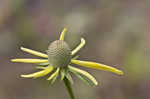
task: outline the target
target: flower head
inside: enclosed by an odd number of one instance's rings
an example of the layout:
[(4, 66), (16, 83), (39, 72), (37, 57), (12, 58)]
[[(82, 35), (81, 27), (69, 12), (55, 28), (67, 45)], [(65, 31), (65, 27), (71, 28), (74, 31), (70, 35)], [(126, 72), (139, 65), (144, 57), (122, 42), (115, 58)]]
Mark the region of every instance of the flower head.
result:
[(45, 76), (51, 73), (53, 73), (46, 79), (51, 81), (51, 83), (54, 83), (59, 75), (60, 75), (62, 81), (65, 77), (66, 78), (72, 83), (73, 83), (72, 77), (71, 77), (70, 73), (72, 73), (76, 75), (78, 77), (85, 82), (90, 85), (97, 85), (98, 83), (94, 77), (92, 75), (85, 71), (75, 67), (74, 67), (69, 64), (77, 64), (77, 65), (89, 68), (101, 70), (107, 71), (115, 73), (119, 75), (123, 75), (123, 72), (113, 67), (112, 67), (102, 64), (94, 62), (77, 60), (78, 56), (76, 55), (79, 50), (85, 45), (85, 41), (84, 38), (81, 38), (81, 41), (79, 45), (72, 51), (71, 50), (69, 47), (69, 46), (64, 40), (67, 29), (65, 27), (61, 34), (60, 39), (53, 42), (49, 45), (47, 52), (47, 54), (42, 53), (37, 51), (32, 50), (27, 48), (21, 47), (22, 52), (23, 51), (31, 54), (43, 58), (41, 59), (13, 59), (10, 61), (14, 62), (29, 63), (33, 63), (37, 65), (36, 69), (41, 69), (40, 71), (30, 74), (25, 75), (21, 75), (21, 77), (28, 78), (36, 78)]

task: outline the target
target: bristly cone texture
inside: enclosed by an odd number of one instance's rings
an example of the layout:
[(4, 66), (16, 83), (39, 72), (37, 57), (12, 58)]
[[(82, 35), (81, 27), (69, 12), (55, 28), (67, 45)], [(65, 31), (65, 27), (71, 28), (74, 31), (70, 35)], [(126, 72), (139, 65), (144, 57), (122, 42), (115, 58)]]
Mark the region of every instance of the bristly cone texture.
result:
[(47, 53), (48, 55), (48, 60), (51, 65), (55, 67), (63, 67), (68, 66), (71, 60), (71, 50), (66, 42), (62, 40), (57, 40), (53, 42), (49, 45)]

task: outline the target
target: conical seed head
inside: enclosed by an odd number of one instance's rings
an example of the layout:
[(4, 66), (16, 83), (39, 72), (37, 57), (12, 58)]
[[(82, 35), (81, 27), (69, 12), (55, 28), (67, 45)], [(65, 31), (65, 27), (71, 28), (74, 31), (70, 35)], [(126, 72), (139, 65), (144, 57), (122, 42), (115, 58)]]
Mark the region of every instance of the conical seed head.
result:
[(71, 51), (68, 45), (65, 41), (61, 40), (57, 40), (53, 42), (52, 42), (48, 48), (48, 52), (47, 50), (48, 55), (48, 59), (50, 64), (55, 67), (63, 67), (68, 66), (71, 60)]

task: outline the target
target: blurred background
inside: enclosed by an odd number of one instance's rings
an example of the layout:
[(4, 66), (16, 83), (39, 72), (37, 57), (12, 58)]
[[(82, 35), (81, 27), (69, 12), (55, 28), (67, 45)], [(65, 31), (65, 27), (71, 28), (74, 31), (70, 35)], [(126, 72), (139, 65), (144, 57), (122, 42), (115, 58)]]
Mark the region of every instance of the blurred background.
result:
[(73, 86), (74, 94), (76, 95), (76, 99), (149, 99), (150, 85), (150, 37), (150, 0), (0, 0), (0, 69), (0, 99), (70, 99), (63, 83), (59, 79), (52, 87), (47, 80), (46, 82), (46, 77), (34, 80), (21, 78), (20, 75), (35, 72), (35, 66), (31, 64), (11, 63), (9, 59), (16, 58), (24, 58), (22, 57), (36, 58), (36, 57), (23, 52), (18, 49), (22, 46), (43, 52), (47, 50), (48, 45), (53, 41), (59, 38), (60, 32), (65, 27), (69, 28), (66, 40), (72, 49), (79, 43), (81, 35), (86, 39), (87, 43), (84, 49), (80, 53), (80, 60), (89, 60), (98, 62), (113, 66), (124, 71), (125, 75), (123, 76), (119, 76), (112, 73), (84, 68), (97, 78), (99, 85), (95, 87), (89, 87), (80, 80), (73, 76), (75, 83)]

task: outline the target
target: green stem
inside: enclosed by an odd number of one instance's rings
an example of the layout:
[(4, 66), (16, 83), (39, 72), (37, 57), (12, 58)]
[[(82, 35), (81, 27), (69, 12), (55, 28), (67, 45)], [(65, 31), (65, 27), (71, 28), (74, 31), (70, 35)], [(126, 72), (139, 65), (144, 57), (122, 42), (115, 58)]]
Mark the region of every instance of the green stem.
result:
[(65, 77), (63, 80), (67, 90), (69, 94), (71, 99), (75, 99), (75, 97), (72, 90), (71, 84), (67, 78)]

